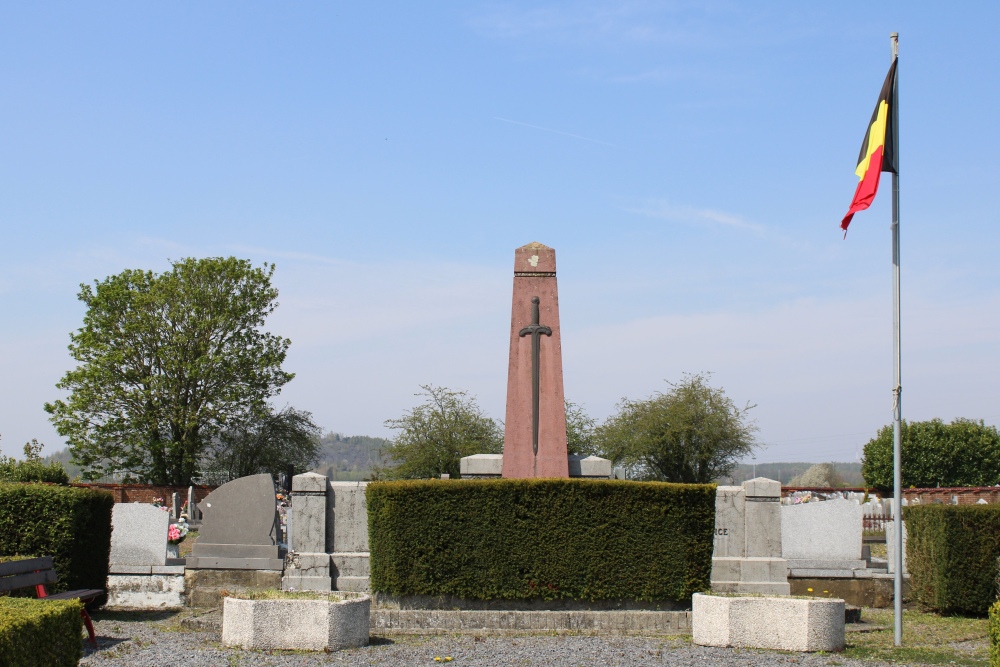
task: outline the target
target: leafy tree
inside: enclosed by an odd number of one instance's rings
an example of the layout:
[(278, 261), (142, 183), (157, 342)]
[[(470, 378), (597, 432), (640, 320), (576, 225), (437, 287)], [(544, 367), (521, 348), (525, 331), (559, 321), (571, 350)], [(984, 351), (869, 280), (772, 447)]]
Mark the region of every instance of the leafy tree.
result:
[(204, 478), (218, 485), (240, 477), (262, 473), (278, 474), (285, 471), (287, 465), (292, 464), (296, 474), (308, 471), (316, 463), (320, 449), (321, 428), (313, 422), (311, 413), (287, 407), (278, 412), (269, 407), (262, 413), (249, 413), (229, 423), (207, 448)]
[(588, 415), (581, 406), (566, 400), (565, 406), (568, 454), (590, 455), (596, 453), (594, 436), (596, 424), (596, 420)]
[(685, 376), (666, 393), (658, 393), (644, 400), (623, 399), (618, 406), (618, 412), (601, 425), (595, 433), (598, 453), (611, 460), (614, 465), (625, 465), (633, 478), (688, 483), (707, 483), (731, 473), (738, 461), (751, 454), (756, 445), (754, 437), (757, 427), (747, 416), (752, 404), (740, 409), (725, 394), (723, 389), (709, 386), (709, 375), (694, 374)]
[(790, 480), (788, 485), (794, 487), (831, 488), (839, 487), (843, 485), (842, 480), (832, 463), (822, 463), (818, 464), (814, 464), (801, 474), (794, 477)]
[[(901, 430), (902, 486), (907, 487), (991, 486), (1000, 483), (1000, 434), (995, 426), (985, 426), (985, 422), (959, 418), (946, 425), (941, 419), (917, 422), (902, 421)], [(877, 435), (865, 445), (862, 466), (862, 472), (867, 484), (877, 488), (888, 489), (893, 487), (893, 430), (890, 424), (880, 429)]]
[(67, 438), (74, 460), (85, 468), (89, 479), (122, 472), (126, 478), (161, 484), (186, 485), (194, 482), (206, 447), (228, 422), (265, 411), (266, 401), (294, 376), (281, 369), (290, 341), (260, 330), (267, 316), (276, 308), (277, 291), (271, 284), (274, 264), (255, 269), (248, 260), (232, 258), (181, 259), (163, 274), (131, 269), (81, 288), (78, 297), (87, 307), (82, 328), (71, 335), (70, 353), (80, 365), (65, 374), (56, 387), (70, 392), (69, 398), (44, 405), (59, 433)]
[(387, 420), (384, 425), (399, 432), (384, 452), (391, 464), (376, 468), (375, 476), (390, 479), (438, 478), (443, 472), (458, 478), (460, 471), (460, 459), (465, 456), (484, 453), (502, 453), (503, 435), (501, 426), (482, 412), (475, 400), (464, 391), (456, 391), (431, 385), (421, 385), (423, 391), (415, 395), (427, 397), (425, 402), (408, 411), (400, 418)]
[(59, 484), (68, 484), (69, 480), (68, 476), (62, 465), (58, 463), (48, 463), (43, 460), (40, 455), (44, 445), (33, 438), (29, 443), (25, 444), (23, 450), (25, 459), (20, 461), (12, 457), (0, 456), (0, 481), (13, 482), (45, 482)]

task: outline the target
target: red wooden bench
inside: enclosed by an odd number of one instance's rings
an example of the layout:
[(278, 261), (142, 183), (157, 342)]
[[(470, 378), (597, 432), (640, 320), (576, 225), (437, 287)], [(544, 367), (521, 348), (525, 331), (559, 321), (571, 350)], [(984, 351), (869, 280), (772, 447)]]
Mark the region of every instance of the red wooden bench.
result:
[[(51, 557), (41, 557), (0, 563), (0, 592), (8, 592), (26, 588), (35, 587), (36, 595), (39, 599), (52, 600), (78, 599), (85, 604), (95, 599), (105, 592), (100, 589), (84, 589), (48, 595), (45, 586), (56, 582), (58, 577)], [(96, 638), (92, 620), (84, 607), (80, 612), (88, 632), (90, 642), (96, 647)]]

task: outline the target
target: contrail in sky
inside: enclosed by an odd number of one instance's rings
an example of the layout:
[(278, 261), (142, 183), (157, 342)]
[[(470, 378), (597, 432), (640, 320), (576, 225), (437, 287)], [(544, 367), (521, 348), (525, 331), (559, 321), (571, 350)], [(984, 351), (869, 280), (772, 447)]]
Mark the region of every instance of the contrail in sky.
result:
[(618, 147), (613, 144), (598, 140), (570, 133), (521, 122), (500, 117), (494, 117), (494, 119), (505, 122), (518, 125), (540, 130), (578, 139), (611, 147)]

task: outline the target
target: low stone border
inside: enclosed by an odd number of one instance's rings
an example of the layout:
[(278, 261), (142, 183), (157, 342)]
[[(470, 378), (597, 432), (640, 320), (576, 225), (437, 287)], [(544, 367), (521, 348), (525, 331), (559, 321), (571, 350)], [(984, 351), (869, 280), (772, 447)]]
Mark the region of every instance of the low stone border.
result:
[(378, 634), (482, 633), (501, 634), (530, 632), (595, 633), (614, 635), (675, 635), (690, 634), (692, 629), (691, 612), (687, 611), (507, 611), (382, 609), (376, 608), (371, 611), (371, 631)]
[(845, 605), (844, 600), (763, 596), (723, 596), (695, 594), (693, 598), (693, 643), (706, 646), (757, 648), (796, 651), (842, 651), (845, 644)]
[(364, 594), (331, 592), (328, 599), (243, 599), (235, 597), (226, 597), (223, 604), (222, 645), (262, 650), (278, 649), (333, 650), (363, 646), (369, 643), (370, 597)]

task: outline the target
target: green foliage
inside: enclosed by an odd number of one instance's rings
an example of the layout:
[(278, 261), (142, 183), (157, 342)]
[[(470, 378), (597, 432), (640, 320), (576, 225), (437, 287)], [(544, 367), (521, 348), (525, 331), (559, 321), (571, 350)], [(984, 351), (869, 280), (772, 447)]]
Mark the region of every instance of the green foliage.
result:
[(346, 436), (331, 432), (322, 437), (318, 463), (314, 470), (335, 480), (362, 480), (370, 478), (372, 470), (384, 462), (384, 450), (389, 446), (390, 441), (382, 438), (367, 436)]
[(0, 556), (33, 554), (37, 556), (52, 556), (60, 579), (50, 592), (85, 588), (102, 589), (106, 587), (110, 549), (112, 507), (114, 503), (112, 495), (106, 491), (83, 488), (35, 484), (4, 484), (0, 485)]
[(0, 597), (0, 654), (4, 667), (75, 667), (82, 656), (81, 630), (83, 626), (80, 611), (83, 605), (77, 600), (44, 601), (22, 598)]
[(232, 258), (180, 259), (164, 274), (132, 269), (80, 288), (79, 298), (87, 307), (82, 328), (71, 335), (70, 353), (80, 365), (65, 374), (56, 387), (70, 392), (69, 398), (44, 405), (59, 433), (67, 438), (75, 461), (85, 467), (88, 480), (115, 473), (155, 484), (188, 485), (196, 479), (206, 444), (229, 422), (250, 413), (264, 413), (266, 401), (294, 376), (281, 370), (290, 341), (261, 331), (266, 318), (276, 307), (277, 290), (270, 284), (275, 265), (253, 268), (249, 261)]
[(926, 607), (945, 613), (962, 613), (984, 615), (996, 598), (997, 559), (1000, 555), (1000, 505), (952, 505), (935, 504), (913, 506), (903, 509), (908, 533), (907, 558), (912, 595)]
[(548, 599), (660, 601), (689, 599), (694, 592), (708, 590), (713, 545), (715, 486), (615, 481), (537, 479), (501, 480), (374, 482), (367, 487), (372, 590), (395, 595), (448, 595), (473, 599)]
[(738, 461), (751, 454), (756, 444), (753, 436), (758, 427), (747, 417), (751, 404), (739, 409), (722, 389), (709, 386), (709, 375), (686, 375), (666, 393), (658, 393), (647, 399), (636, 401), (624, 399), (618, 404), (618, 412), (598, 428), (595, 435), (597, 454), (629, 469), (631, 478), (684, 483), (709, 483), (730, 473)]
[(399, 431), (384, 453), (391, 463), (376, 469), (377, 477), (389, 479), (414, 479), (439, 477), (443, 472), (457, 478), (459, 474), (460, 459), (465, 456), (486, 453), (501, 453), (503, 444), (503, 433), (499, 424), (484, 414), (474, 399), (465, 392), (429, 385), (422, 385), (423, 392), (415, 395), (427, 397), (425, 402), (406, 412), (402, 417), (385, 421), (385, 426)]
[(1000, 667), (1000, 601), (994, 603), (990, 606), (988, 614), (989, 620), (988, 632), (989, 638), (989, 663), (990, 667)]
[[(1000, 434), (995, 426), (986, 426), (982, 420), (957, 419), (947, 424), (938, 418), (929, 421), (917, 422), (902, 421), (901, 428), (902, 486), (919, 488), (965, 486), (989, 486), (1000, 483)], [(877, 435), (865, 445), (861, 472), (869, 486), (884, 489), (893, 488), (893, 430), (891, 424), (880, 429)]]
[(566, 401), (565, 406), (568, 454), (589, 455), (596, 453), (595, 433), (596, 421), (587, 414), (580, 405)]
[(31, 442), (25, 444), (23, 451), (26, 458), (22, 461), (0, 455), (0, 482), (45, 482), (57, 484), (67, 484), (69, 480), (68, 476), (62, 465), (57, 462), (46, 463), (40, 456), (43, 445), (33, 438)]
[(311, 413), (287, 407), (278, 412), (269, 407), (262, 413), (251, 413), (229, 424), (209, 446), (205, 464), (204, 479), (210, 483), (220, 484), (242, 477), (267, 472), (274, 476), (286, 470), (286, 466), (292, 464), (297, 475), (310, 470), (318, 458), (321, 430), (312, 420)]

